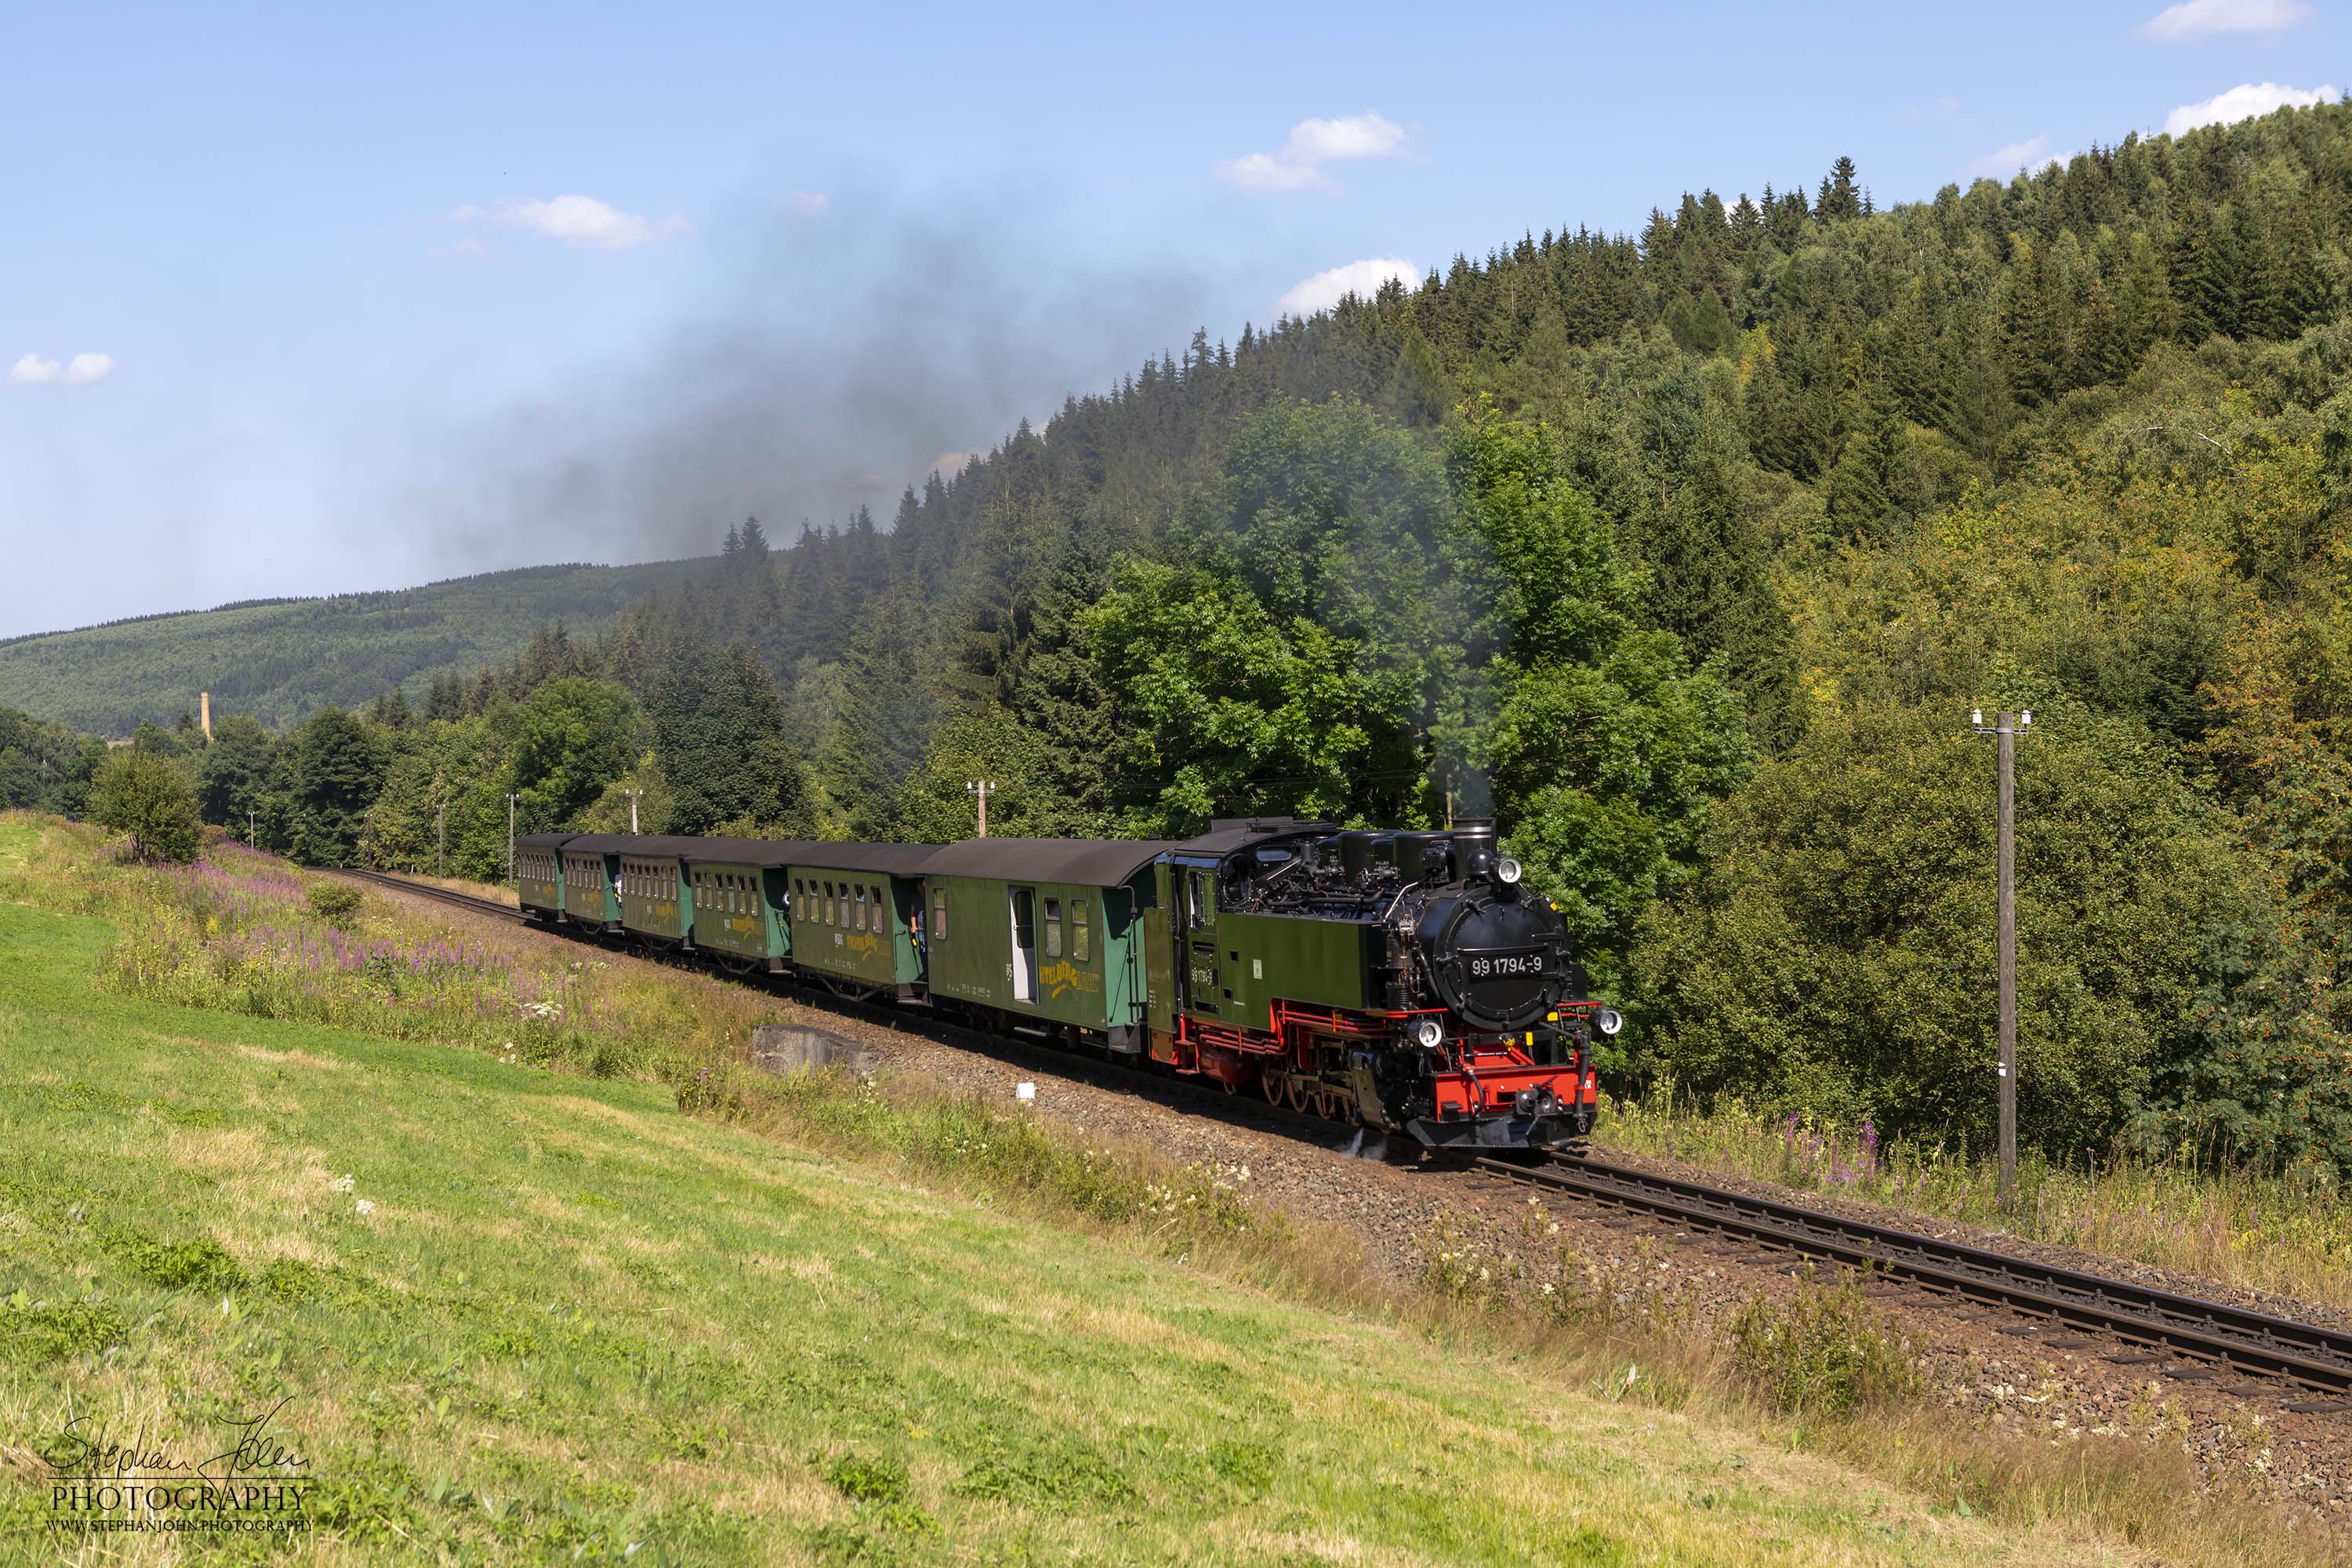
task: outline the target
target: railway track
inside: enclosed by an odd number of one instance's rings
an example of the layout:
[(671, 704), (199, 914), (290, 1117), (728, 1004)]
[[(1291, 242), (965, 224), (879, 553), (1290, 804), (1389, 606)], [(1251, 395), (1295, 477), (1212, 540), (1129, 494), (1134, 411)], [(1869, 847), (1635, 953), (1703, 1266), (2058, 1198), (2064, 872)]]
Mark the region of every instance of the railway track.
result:
[[(2320, 1396), (2289, 1404), (2298, 1413), (2352, 1409), (2352, 1333), (1911, 1231), (1572, 1155), (1533, 1165), (1481, 1158), (1473, 1168), (1546, 1193), (1890, 1279), (2009, 1317), (2000, 1330), (2069, 1343), (2091, 1334), (2120, 1342), (2105, 1358), (2124, 1364), (2168, 1364), (2176, 1379), (2232, 1372), (2288, 1382)], [(379, 872), (353, 869), (341, 875), (464, 909), (520, 921), (515, 906)], [(907, 1025), (884, 1010), (828, 995), (821, 1000), (894, 1029)], [(985, 1039), (992, 1049), (1032, 1047), (942, 1022), (938, 1032), (964, 1044)], [(1056, 1068), (1087, 1066), (1083, 1059), (1056, 1056)], [(1202, 1091), (1202, 1098), (1230, 1107), (1230, 1099)]]
[(392, 888), (400, 891), (476, 911), (520, 920), (519, 907), (494, 900), (440, 888), (398, 876), (360, 868), (338, 868), (331, 873), (372, 884)]
[[(2008, 1312), (2024, 1331), (2067, 1341), (2084, 1333), (2116, 1338), (2127, 1348), (2106, 1355), (2109, 1361), (2154, 1364), (2186, 1358), (2196, 1364), (2292, 1381), (2312, 1391), (2340, 1396), (2352, 1392), (2352, 1334), (2238, 1307), (1891, 1226), (1577, 1157), (1562, 1157), (1538, 1166), (1481, 1159), (1478, 1168), (1498, 1177), (1601, 1205), (1908, 1282), (1955, 1300)], [(2299, 1411), (2352, 1409), (2333, 1397), (2299, 1401), (2288, 1407)]]

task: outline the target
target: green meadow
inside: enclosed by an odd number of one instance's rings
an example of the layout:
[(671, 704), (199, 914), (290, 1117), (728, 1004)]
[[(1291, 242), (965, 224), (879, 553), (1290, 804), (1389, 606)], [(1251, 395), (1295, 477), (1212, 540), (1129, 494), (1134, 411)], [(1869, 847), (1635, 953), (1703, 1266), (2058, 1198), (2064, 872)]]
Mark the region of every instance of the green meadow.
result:
[[(117, 931), (100, 918), (0, 902), (0, 1558), (11, 1563), (223, 1561), (719, 1563), (1979, 1563), (2140, 1560), (2129, 1549), (1906, 1490), (1715, 1417), (1662, 1407), (1491, 1340), (1245, 1284), (1149, 1237), (934, 1170), (681, 1113), (670, 1087), (563, 1072), (482, 1051), (138, 999), (98, 984)], [(140, 1448), (211, 1457), (236, 1423), (270, 1409), (308, 1480), (304, 1531), (288, 1537), (57, 1532), (50, 1474), (70, 1431), (139, 1435)], [(0, 818), (0, 871), (55, 851), (58, 835), (23, 816)]]

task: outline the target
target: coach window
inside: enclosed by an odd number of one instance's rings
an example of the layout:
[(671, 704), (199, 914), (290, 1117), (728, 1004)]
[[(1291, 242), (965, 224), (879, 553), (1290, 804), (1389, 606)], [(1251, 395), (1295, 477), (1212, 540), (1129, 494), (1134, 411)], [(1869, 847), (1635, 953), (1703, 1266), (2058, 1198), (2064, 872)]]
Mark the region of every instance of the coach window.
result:
[(861, 885), (855, 890), (855, 905), (854, 930), (863, 932), (867, 929), (867, 889)]
[(828, 881), (822, 883), (823, 910), (822, 923), (832, 927), (835, 922), (835, 885)]
[(1063, 947), (1062, 902), (1056, 899), (1044, 900), (1045, 954), (1050, 958), (1061, 957)]
[(940, 889), (933, 893), (933, 917), (931, 936), (935, 940), (943, 940), (947, 934), (948, 919), (947, 914), (948, 902), (946, 890)]
[(1072, 958), (1082, 964), (1090, 959), (1090, 930), (1087, 900), (1076, 900), (1072, 901)]

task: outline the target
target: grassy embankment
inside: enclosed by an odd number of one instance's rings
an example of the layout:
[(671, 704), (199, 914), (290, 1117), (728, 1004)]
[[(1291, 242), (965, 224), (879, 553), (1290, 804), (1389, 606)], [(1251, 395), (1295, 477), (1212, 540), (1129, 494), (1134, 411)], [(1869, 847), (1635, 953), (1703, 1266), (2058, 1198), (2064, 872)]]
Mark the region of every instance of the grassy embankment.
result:
[(1997, 1205), (1994, 1162), (1943, 1148), (1881, 1147), (1866, 1124), (1847, 1128), (1770, 1118), (1737, 1105), (1702, 1113), (1667, 1088), (1643, 1100), (1612, 1100), (1606, 1106), (1595, 1139), (1601, 1145), (1673, 1158), (1704, 1169), (1859, 1199), (2318, 1302), (2352, 1309), (2352, 1204), (2333, 1184), (2276, 1177), (2201, 1163), (2189, 1156), (2162, 1164), (2123, 1156), (2093, 1168), (2059, 1166), (2031, 1152), (2020, 1159), (2018, 1212), (2004, 1216)]
[[(326, 1561), (446, 1557), (646, 1561), (1902, 1563), (2128, 1559), (2088, 1525), (2133, 1520), (2178, 1547), (2284, 1559), (2284, 1545), (2183, 1516), (2160, 1463), (2139, 1500), (2116, 1474), (1937, 1455), (1931, 1425), (1855, 1426), (1878, 1447), (1909, 1431), (1925, 1496), (1737, 1427), (1741, 1413), (1657, 1375), (1599, 1374), (1573, 1351), (1336, 1291), (1314, 1305), (1279, 1260), (1313, 1250), (1211, 1175), (1071, 1147), (1005, 1111), (941, 1100), (896, 1102), (835, 1079), (803, 1079), (765, 1099), (729, 1070), (758, 994), (533, 944), (472, 955), (374, 910), (358, 935), (327, 934), (294, 917), (288, 874), (255, 859), (217, 872), (152, 873), (97, 864), (82, 832), (0, 816), (0, 897), (132, 910), (124, 936), (93, 915), (0, 901), (0, 1407), (7, 1475), (0, 1556), (54, 1561), (38, 1454), (73, 1411), (173, 1444), (200, 1445), (224, 1419), (292, 1394), (284, 1421), (314, 1458), (316, 1543)], [(740, 1125), (676, 1115), (677, 1100), (735, 1109)], [(132, 1560), (164, 1560), (168, 1543), (113, 1538)], [(194, 1010), (135, 992), (186, 991), (214, 1005)]]

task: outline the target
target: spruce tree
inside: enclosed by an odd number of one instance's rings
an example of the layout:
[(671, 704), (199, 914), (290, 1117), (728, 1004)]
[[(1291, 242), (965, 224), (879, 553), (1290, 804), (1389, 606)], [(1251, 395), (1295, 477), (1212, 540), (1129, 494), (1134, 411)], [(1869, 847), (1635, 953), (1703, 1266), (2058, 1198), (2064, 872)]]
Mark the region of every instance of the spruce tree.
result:
[(1863, 200), (1857, 179), (1856, 166), (1852, 157), (1841, 155), (1834, 163), (1830, 173), (1822, 182), (1814, 216), (1823, 226), (1863, 217)]

